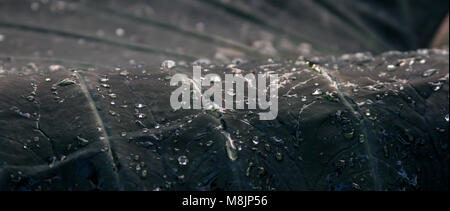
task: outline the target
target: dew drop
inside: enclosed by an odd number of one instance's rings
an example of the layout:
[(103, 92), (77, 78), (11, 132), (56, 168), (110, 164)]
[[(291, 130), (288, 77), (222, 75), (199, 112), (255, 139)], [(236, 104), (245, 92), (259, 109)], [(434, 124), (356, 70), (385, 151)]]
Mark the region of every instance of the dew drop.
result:
[(74, 80), (67, 78), (65, 79), (64, 79), (56, 84), (59, 86), (67, 86), (72, 85), (76, 83)]
[(148, 173), (147, 174), (147, 170), (142, 170), (141, 174), (141, 178), (144, 179), (146, 178)]
[(359, 143), (361, 143), (361, 144), (365, 142), (365, 138), (364, 134), (360, 134), (359, 139)]
[(255, 135), (252, 139), (253, 144), (258, 145), (259, 143), (259, 138), (256, 136)]
[(189, 161), (187, 157), (184, 155), (180, 156), (179, 156), (177, 160), (178, 160), (179, 165), (185, 166), (187, 165)]
[(35, 100), (34, 96), (31, 95), (26, 97), (27, 101), (32, 102)]
[(312, 94), (312, 96), (318, 96), (323, 94), (323, 93), (320, 89), (316, 89)]
[(276, 151), (275, 156), (278, 161), (281, 161), (283, 158), (283, 156), (281, 152), (277, 152)]
[(392, 72), (396, 70), (396, 66), (391, 64), (392, 65), (388, 65), (387, 68), (387, 70), (390, 72)]
[(109, 110), (109, 114), (112, 116), (116, 116), (117, 114), (117, 113), (111, 110)]
[(90, 142), (86, 139), (78, 136), (76, 138), (81, 146), (84, 146), (88, 144)]
[(121, 28), (117, 28), (115, 31), (115, 34), (120, 37), (121, 37), (125, 34), (125, 30)]
[(146, 107), (144, 104), (138, 103), (139, 104), (135, 104), (135, 108), (139, 108), (138, 109)]
[(435, 92), (440, 90), (441, 89), (443, 84), (442, 83), (438, 81), (439, 82), (429, 82), (429, 84), (430, 84), (433, 91), (435, 91)]
[(111, 93), (107, 95), (109, 96), (109, 97), (113, 99), (117, 98), (117, 95), (115, 93)]
[(125, 77), (129, 75), (129, 72), (126, 70), (124, 70), (119, 73), (121, 76), (125, 76)]
[(424, 77), (428, 77), (434, 75), (437, 71), (437, 69), (428, 69), (430, 70), (426, 70), (423, 74), (422, 76)]
[(206, 146), (208, 147), (212, 146), (214, 142), (212, 141), (214, 140), (208, 140), (210, 141), (206, 142)]
[(306, 102), (307, 101), (307, 97), (306, 96), (302, 96), (301, 98), (301, 102)]
[(138, 119), (142, 119), (146, 118), (146, 115), (142, 113), (137, 113), (136, 116)]
[(103, 77), (100, 77), (99, 81), (103, 83), (107, 82), (110, 80), (105, 76), (101, 76)]
[(110, 88), (110, 85), (108, 84), (102, 83), (101, 86), (105, 88)]
[(166, 60), (161, 63), (161, 68), (166, 69), (170, 69), (176, 66), (176, 63), (172, 60)]

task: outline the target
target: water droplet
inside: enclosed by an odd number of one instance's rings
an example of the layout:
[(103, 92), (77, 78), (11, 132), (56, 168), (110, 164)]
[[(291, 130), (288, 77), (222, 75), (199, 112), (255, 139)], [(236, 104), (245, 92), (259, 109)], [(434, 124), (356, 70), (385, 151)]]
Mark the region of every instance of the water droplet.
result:
[(136, 166), (136, 171), (140, 171), (141, 169), (141, 167), (138, 163)]
[(109, 96), (109, 97), (113, 99), (117, 98), (117, 95), (115, 93), (111, 93), (107, 95)]
[(51, 78), (46, 78), (45, 81), (47, 82), (51, 82), (52, 81)]
[(64, 70), (65, 69), (64, 66), (58, 65), (50, 65), (49, 68), (52, 72), (53, 71)]
[(437, 72), (437, 69), (428, 69), (430, 70), (426, 70), (423, 74), (422, 76), (424, 77), (428, 77), (431, 76)]
[(32, 102), (35, 100), (34, 96), (31, 95), (26, 97), (27, 101)]
[(445, 119), (446, 122), (449, 122), (449, 114), (446, 114)]
[(312, 94), (312, 96), (318, 96), (323, 94), (323, 93), (320, 89), (316, 89)]
[(101, 76), (103, 77), (100, 77), (99, 81), (104, 83), (109, 81), (109, 79), (105, 76)]
[(187, 157), (184, 155), (180, 156), (178, 158), (178, 163), (183, 166), (186, 166), (187, 165), (189, 161)]
[(214, 142), (212, 141), (214, 140), (210, 140), (206, 142), (206, 146), (208, 147), (212, 146)]
[(138, 103), (139, 104), (135, 104), (135, 108), (139, 108), (138, 109), (146, 107), (144, 104)]
[(117, 113), (111, 110), (109, 110), (109, 114), (112, 116), (116, 116), (117, 114)]
[(357, 190), (361, 190), (361, 189), (360, 185), (356, 183), (352, 183), (352, 185), (353, 189)]
[(396, 70), (396, 66), (391, 64), (392, 65), (388, 65), (387, 68), (387, 70), (390, 72), (392, 72)]
[(121, 37), (125, 34), (125, 30), (121, 28), (117, 28), (115, 31), (115, 34), (120, 37)]
[(130, 73), (126, 70), (124, 70), (119, 73), (121, 76), (128, 76), (129, 74)]
[(110, 85), (108, 84), (102, 83), (101, 86), (105, 88), (110, 88)]
[(83, 146), (87, 145), (89, 142), (87, 139), (77, 136), (76, 138), (80, 145)]
[(301, 102), (306, 102), (307, 101), (307, 97), (305, 96), (301, 96)]
[(142, 170), (141, 174), (141, 178), (144, 179), (146, 178), (148, 173), (147, 174), (147, 170), (143, 169), (145, 170)]
[(443, 84), (442, 83), (438, 81), (439, 82), (429, 82), (429, 84), (430, 84), (433, 91), (439, 91), (441, 88)]
[(142, 119), (146, 118), (146, 115), (142, 113), (137, 113), (136, 116), (138, 119)]
[(275, 156), (278, 161), (280, 161), (284, 158), (283, 157), (281, 152), (277, 152), (276, 151)]
[(344, 132), (344, 138), (348, 139), (352, 139), (354, 135), (354, 131), (353, 130), (349, 130), (351, 131)]
[(361, 144), (365, 142), (365, 138), (364, 134), (360, 134), (359, 139), (359, 143), (361, 143)]
[(74, 80), (67, 78), (65, 79), (64, 79), (56, 84), (59, 86), (67, 86), (72, 85), (76, 83)]
[(256, 136), (255, 135), (252, 139), (252, 141), (255, 145), (259, 144), (259, 138)]
[(270, 152), (271, 150), (271, 146), (269, 144), (265, 144), (264, 147), (267, 152)]
[(170, 69), (176, 66), (176, 63), (174, 61), (170, 60), (166, 60), (161, 63), (161, 68), (166, 69)]

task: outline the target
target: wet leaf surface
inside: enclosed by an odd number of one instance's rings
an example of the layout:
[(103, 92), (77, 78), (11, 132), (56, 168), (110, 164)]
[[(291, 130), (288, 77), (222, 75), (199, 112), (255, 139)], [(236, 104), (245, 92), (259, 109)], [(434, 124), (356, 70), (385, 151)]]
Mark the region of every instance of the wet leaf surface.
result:
[[(1, 105), (1, 189), (38, 190), (87, 190), (91, 189), (114, 190), (420, 190), (439, 190), (448, 186), (448, 50), (435, 49), (403, 53), (390, 52), (375, 56), (356, 54), (339, 57), (307, 58), (301, 57), (295, 60), (259, 62), (244, 62), (232, 68), (221, 65), (203, 65), (203, 69), (222, 76), (238, 68), (243, 73), (272, 71), (279, 75), (279, 115), (274, 121), (260, 121), (256, 110), (173, 110), (170, 106), (170, 94), (176, 87), (169, 86), (170, 76), (175, 72), (192, 74), (189, 65), (178, 65), (172, 69), (133, 66), (118, 68), (59, 69), (49, 68), (51, 64), (42, 62), (31, 64), (27, 60), (2, 61), (5, 72), (0, 75)], [(392, 73), (385, 66), (407, 60)], [(423, 73), (430, 69), (437, 69), (433, 75), (423, 77)], [(440, 90), (435, 90), (429, 82), (440, 82)], [(31, 66), (36, 70), (24, 71)]]

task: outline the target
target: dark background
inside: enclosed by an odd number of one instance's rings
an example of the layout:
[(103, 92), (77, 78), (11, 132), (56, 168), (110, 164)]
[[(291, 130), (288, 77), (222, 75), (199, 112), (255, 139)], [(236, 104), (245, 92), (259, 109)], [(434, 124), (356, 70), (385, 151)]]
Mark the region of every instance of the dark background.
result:
[(167, 0), (163, 1), (151, 0), (146, 1), (138, 0), (122, 1), (104, 0), (88, 1), (84, 0), (70, 1), (56, 1), (50, 0), (22, 1), (0, 0), (0, 32), (3, 36), (0, 46), (0, 56), (5, 57), (14, 56), (18, 58), (50, 59), (68, 63), (91, 64), (112, 66), (127, 63), (131, 60), (156, 66), (164, 59), (182, 59), (188, 61), (205, 58), (217, 63), (225, 63), (237, 58), (287, 58), (300, 56), (329, 55), (359, 52), (369, 52), (376, 54), (390, 50), (398, 50), (403, 51), (428, 47), (441, 23), (448, 13), (449, 0), (368, 0), (364, 1), (342, 0), (293, 1), (277, 0)]

